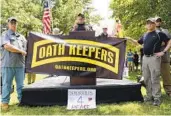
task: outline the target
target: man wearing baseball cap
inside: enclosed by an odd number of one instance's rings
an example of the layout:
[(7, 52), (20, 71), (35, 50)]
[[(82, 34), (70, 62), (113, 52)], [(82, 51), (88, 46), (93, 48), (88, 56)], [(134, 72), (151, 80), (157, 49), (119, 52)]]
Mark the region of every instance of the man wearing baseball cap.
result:
[(163, 42), (167, 43), (169, 40), (169, 43), (171, 42), (170, 40), (164, 33), (160, 32), (156, 32), (156, 28), (155, 19), (153, 18), (149, 18), (148, 20), (147, 18), (146, 25), (147, 31), (138, 42), (141, 44), (143, 44), (143, 52), (144, 50), (143, 62), (142, 67), (144, 80), (146, 87), (146, 91), (147, 95), (144, 99), (145, 102), (152, 102), (154, 106), (159, 106), (161, 103), (161, 94), (160, 77), (161, 59), (161, 55), (162, 57), (170, 46), (168, 43), (167, 48), (166, 50), (166, 47), (162, 52), (161, 50), (161, 46), (162, 42)]
[(11, 88), (12, 82), (15, 76), (15, 78), (17, 87), (17, 91), (19, 103), (21, 101), (23, 84), (25, 76), (24, 70), (25, 72), (25, 57), (27, 53), (26, 52), (26, 42), (27, 44), (25, 37), (15, 31), (17, 31), (17, 19), (14, 17), (10, 17), (8, 20), (8, 29), (6, 33), (2, 36), (2, 42), (0, 46), (2, 47), (2, 65), (1, 63), (2, 71), (2, 94), (1, 101), (2, 107), (1, 105), (2, 110), (8, 110), (9, 106)]
[(102, 29), (103, 31), (98, 37), (98, 38), (103, 39), (103, 38), (106, 39), (108, 38), (108, 29), (107, 25), (103, 25)]
[(79, 13), (77, 16), (77, 18), (74, 25), (72, 29), (72, 31), (92, 31), (91, 26), (87, 24), (86, 25), (85, 18), (84, 14)]
[[(171, 97), (171, 82), (170, 67), (170, 54), (168, 50), (164, 56), (162, 56), (161, 67), (161, 74), (163, 81), (163, 86), (165, 91), (167, 95)], [(158, 32), (162, 32), (166, 34), (169, 39), (171, 39), (171, 33), (170, 35), (168, 30), (161, 27), (162, 23), (162, 18), (160, 17), (155, 17), (156, 23), (156, 31)], [(166, 46), (166, 44), (162, 44), (162, 46), (161, 50), (165, 50), (164, 49)]]

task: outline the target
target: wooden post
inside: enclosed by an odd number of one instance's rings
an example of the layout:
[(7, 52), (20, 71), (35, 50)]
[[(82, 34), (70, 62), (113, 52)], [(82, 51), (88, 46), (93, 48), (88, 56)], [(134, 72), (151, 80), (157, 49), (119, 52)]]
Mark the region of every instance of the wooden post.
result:
[(70, 85), (74, 86), (79, 85), (96, 85), (96, 77), (70, 77)]

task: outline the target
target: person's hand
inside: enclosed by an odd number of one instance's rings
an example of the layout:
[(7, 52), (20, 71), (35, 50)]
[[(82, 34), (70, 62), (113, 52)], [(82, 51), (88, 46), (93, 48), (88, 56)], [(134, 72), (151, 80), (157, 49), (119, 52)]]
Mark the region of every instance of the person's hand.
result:
[(78, 24), (74, 24), (73, 28), (76, 29), (78, 26)]
[(75, 23), (72, 29), (72, 31), (76, 31), (76, 30), (78, 27), (79, 26)]
[(27, 54), (27, 52), (23, 51), (20, 53), (24, 56), (28, 55)]
[(158, 57), (162, 57), (164, 54), (164, 52), (159, 52), (154, 54)]

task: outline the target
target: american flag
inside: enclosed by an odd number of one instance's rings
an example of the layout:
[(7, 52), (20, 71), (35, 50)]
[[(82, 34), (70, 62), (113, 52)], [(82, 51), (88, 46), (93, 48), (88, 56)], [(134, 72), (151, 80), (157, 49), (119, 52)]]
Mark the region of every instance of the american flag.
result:
[(44, 2), (44, 12), (42, 21), (43, 23), (43, 33), (46, 34), (50, 34), (51, 32), (51, 21), (50, 8), (50, 2), (51, 1), (47, 0)]

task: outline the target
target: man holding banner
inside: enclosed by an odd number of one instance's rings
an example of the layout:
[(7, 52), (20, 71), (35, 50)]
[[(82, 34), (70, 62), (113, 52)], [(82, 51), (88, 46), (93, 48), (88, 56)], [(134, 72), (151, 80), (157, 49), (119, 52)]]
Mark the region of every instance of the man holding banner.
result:
[(23, 84), (25, 75), (25, 57), (27, 53), (26, 52), (26, 45), (27, 41), (26, 41), (25, 37), (20, 34), (16, 32), (17, 28), (17, 19), (13, 17), (12, 17), (8, 19), (8, 30), (4, 35), (2, 38), (2, 46), (1, 44), (2, 50), (2, 89), (2, 101), (1, 99), (2, 105), (2, 110), (8, 110), (9, 106), (10, 97), (11, 87), (13, 81), (14, 75), (15, 77), (15, 81), (16, 79), (18, 98), (19, 102), (21, 101)]

